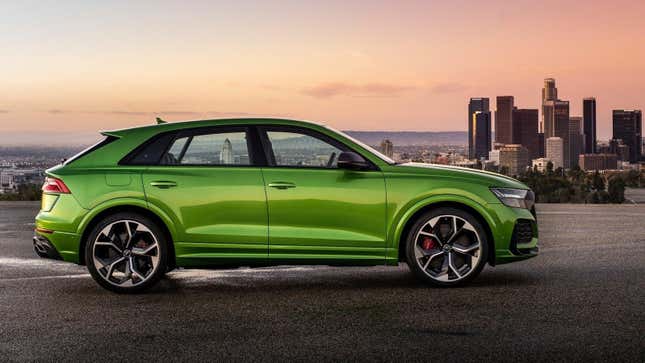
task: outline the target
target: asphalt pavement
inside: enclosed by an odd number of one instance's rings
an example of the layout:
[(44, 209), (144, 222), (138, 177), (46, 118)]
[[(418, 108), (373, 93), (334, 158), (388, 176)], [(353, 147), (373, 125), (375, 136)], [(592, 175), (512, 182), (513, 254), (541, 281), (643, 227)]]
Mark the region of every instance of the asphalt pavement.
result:
[(357, 361), (645, 361), (645, 205), (538, 205), (541, 252), (537, 259), (485, 269), (476, 280), (463, 288), (430, 288), (416, 282), (404, 264), (399, 267), (289, 267), (225, 270), (176, 270), (148, 294), (130, 296), (113, 294), (95, 284), (84, 267), (37, 258), (32, 249), (33, 218), (39, 207), (36, 203), (0, 202), (0, 361), (142, 361), (146, 360)]

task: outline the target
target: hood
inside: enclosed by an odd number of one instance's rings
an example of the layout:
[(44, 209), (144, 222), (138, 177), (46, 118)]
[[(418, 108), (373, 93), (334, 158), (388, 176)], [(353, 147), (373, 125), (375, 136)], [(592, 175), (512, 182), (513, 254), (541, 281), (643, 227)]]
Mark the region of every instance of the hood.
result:
[(406, 168), (410, 168), (413, 170), (425, 170), (429, 174), (439, 174), (451, 177), (470, 179), (487, 183), (489, 186), (515, 188), (520, 189), (530, 189), (524, 184), (516, 179), (497, 173), (469, 168), (445, 165), (441, 164), (431, 164), (410, 162), (410, 163), (397, 164), (396, 167)]

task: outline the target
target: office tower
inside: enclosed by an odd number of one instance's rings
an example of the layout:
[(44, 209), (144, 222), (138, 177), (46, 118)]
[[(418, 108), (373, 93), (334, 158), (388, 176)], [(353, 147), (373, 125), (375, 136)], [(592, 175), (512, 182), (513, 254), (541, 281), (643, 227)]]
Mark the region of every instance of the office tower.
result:
[(512, 144), (513, 142), (512, 120), (514, 105), (514, 96), (498, 96), (496, 99), (495, 124), (495, 141), (499, 143), (508, 144)]
[(220, 163), (223, 164), (233, 164), (233, 152), (232, 145), (229, 139), (227, 137), (224, 142), (221, 149), (220, 156)]
[(545, 155), (545, 139), (544, 134), (545, 133), (542, 132), (538, 133), (538, 157), (544, 157)]
[(563, 167), (564, 163), (564, 147), (562, 138), (558, 137), (551, 137), (546, 139), (546, 158), (550, 160), (553, 164), (554, 171), (559, 167)]
[(547, 100), (544, 105), (547, 112), (545, 116), (545, 131), (544, 135), (545, 139), (553, 137), (558, 137), (562, 139), (563, 145), (563, 167), (566, 168), (570, 166), (569, 133), (569, 101), (554, 100)]
[(478, 111), (485, 112), (490, 111), (489, 104), (489, 98), (470, 98), (468, 106), (468, 115), (467, 119), (468, 125), (468, 136), (469, 144), (468, 155), (469, 159), (474, 159), (475, 155), (473, 146), (472, 142), (473, 138), (473, 114)]
[(581, 154), (579, 157), (579, 164), (581, 168), (586, 171), (593, 170), (613, 170), (617, 169), (617, 156), (614, 154), (597, 153), (595, 154)]
[(388, 139), (383, 139), (380, 145), (380, 151), (385, 155), (391, 158), (393, 157), (393, 143)]
[(578, 165), (579, 160), (578, 156), (582, 153), (582, 148), (583, 138), (580, 131), (582, 122), (582, 117), (569, 117), (569, 134), (568, 136), (569, 140), (568, 144), (569, 150), (569, 165), (567, 165), (568, 168), (572, 168)]
[(473, 114), (472, 127), (472, 140), (470, 140), (474, 153), (472, 158), (480, 159), (483, 158), (487, 158), (490, 150), (491, 152), (491, 111), (477, 111)]
[(629, 163), (635, 163), (641, 159), (642, 147), (642, 114), (641, 110), (613, 110), (613, 139), (621, 139), (625, 145), (629, 146)]
[(538, 109), (513, 109), (512, 118), (512, 144), (520, 144), (526, 147), (529, 152), (529, 158), (532, 159), (539, 157), (539, 147), (538, 124)]
[(552, 78), (546, 78), (544, 81), (544, 87), (542, 90), (542, 123), (540, 128), (540, 132), (546, 133), (545, 128), (546, 123), (546, 118), (549, 113), (546, 111), (545, 106), (546, 101), (553, 101), (557, 100), (557, 89), (555, 86), (555, 80)]
[(597, 152), (596, 149), (597, 144), (596, 129), (596, 99), (592, 97), (583, 99), (583, 124), (584, 146), (584, 153), (589, 154)]
[(515, 176), (522, 174), (526, 169), (529, 164), (528, 151), (527, 147), (517, 144), (508, 144), (499, 149), (499, 162), (500, 168), (506, 167), (508, 170), (508, 175)]

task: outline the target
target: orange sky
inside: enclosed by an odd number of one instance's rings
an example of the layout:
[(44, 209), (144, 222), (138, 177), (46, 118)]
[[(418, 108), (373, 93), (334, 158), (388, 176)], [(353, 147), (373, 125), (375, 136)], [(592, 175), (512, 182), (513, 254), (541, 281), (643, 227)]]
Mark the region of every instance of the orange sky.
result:
[(572, 115), (580, 115), (583, 96), (597, 97), (600, 138), (611, 136), (611, 108), (645, 108), (645, 2), (641, 1), (390, 1), (275, 1), (201, 2), (137, 1), (134, 5), (127, 1), (5, 2), (0, 7), (0, 145), (29, 141), (28, 134), (87, 135), (96, 131), (151, 123), (157, 114), (170, 121), (230, 116), (269, 115), (316, 120), (346, 130), (465, 130), (468, 97), (514, 94), (518, 107), (538, 108), (543, 77), (556, 77), (560, 98), (572, 101)]

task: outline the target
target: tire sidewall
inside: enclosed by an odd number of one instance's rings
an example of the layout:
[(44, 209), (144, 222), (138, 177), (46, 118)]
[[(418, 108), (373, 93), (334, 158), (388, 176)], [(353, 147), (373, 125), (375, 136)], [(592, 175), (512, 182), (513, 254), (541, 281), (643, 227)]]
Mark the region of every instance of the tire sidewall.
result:
[[(168, 265), (167, 263), (168, 253), (167, 238), (157, 223), (146, 217), (135, 213), (121, 212), (106, 217), (96, 224), (89, 235), (85, 245), (85, 262), (89, 272), (95, 281), (103, 287), (111, 291), (119, 293), (135, 293), (143, 291), (156, 284), (165, 273)], [(140, 285), (125, 287), (114, 285), (105, 280), (95, 267), (93, 259), (93, 247), (99, 233), (107, 226), (112, 223), (121, 220), (132, 220), (144, 225), (152, 232), (157, 240), (159, 255), (159, 263), (151, 277)]]
[[(418, 278), (425, 282), (435, 286), (449, 287), (462, 285), (474, 279), (482, 270), (488, 260), (489, 249), (488, 240), (485, 229), (478, 219), (472, 216), (471, 214), (460, 209), (445, 207), (441, 207), (427, 212), (421, 215), (414, 224), (410, 230), (406, 238), (406, 261), (409, 267)], [(416, 236), (418, 231), (431, 219), (443, 215), (453, 215), (462, 218), (470, 223), (477, 231), (480, 242), (480, 258), (477, 264), (469, 274), (462, 280), (445, 282), (436, 280), (427, 275), (418, 264), (416, 260), (415, 251)]]

